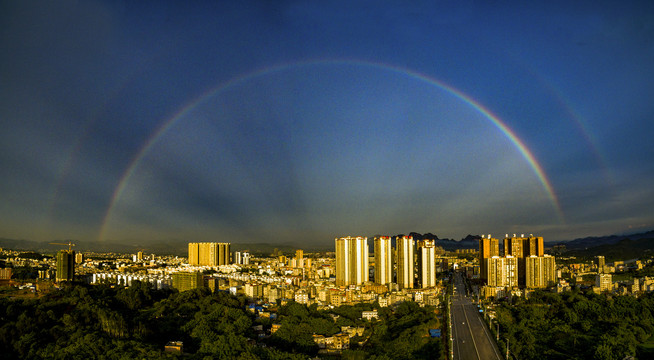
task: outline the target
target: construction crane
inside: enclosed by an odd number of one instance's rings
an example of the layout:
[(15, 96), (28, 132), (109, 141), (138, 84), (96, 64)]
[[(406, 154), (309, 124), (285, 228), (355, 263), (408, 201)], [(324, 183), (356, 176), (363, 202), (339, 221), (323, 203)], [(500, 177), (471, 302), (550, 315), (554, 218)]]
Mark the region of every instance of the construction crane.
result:
[(50, 242), (49, 244), (65, 246), (68, 246), (69, 248), (68, 252), (69, 251), (70, 253), (72, 250), (72, 246), (76, 246), (76, 244), (72, 243), (72, 241), (67, 242), (69, 243), (60, 243)]

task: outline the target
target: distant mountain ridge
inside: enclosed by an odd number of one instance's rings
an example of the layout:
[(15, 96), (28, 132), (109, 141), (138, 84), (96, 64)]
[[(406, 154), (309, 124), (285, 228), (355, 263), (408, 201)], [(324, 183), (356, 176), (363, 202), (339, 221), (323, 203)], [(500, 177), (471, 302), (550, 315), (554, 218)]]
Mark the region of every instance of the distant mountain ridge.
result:
[(649, 239), (654, 238), (654, 229), (646, 232), (626, 235), (615, 235), (595, 237), (591, 237), (579, 238), (569, 241), (546, 242), (549, 247), (556, 245), (565, 245), (566, 249), (570, 250), (585, 249), (591, 248), (603, 245), (612, 245), (626, 239), (632, 240)]
[[(143, 244), (124, 244), (109, 242), (99, 242), (71, 240), (77, 246), (73, 248), (79, 251), (101, 252), (106, 253), (112, 252), (117, 253), (133, 254), (139, 251), (161, 255), (168, 255), (187, 256), (188, 243), (193, 241), (174, 239)], [(231, 251), (238, 251), (248, 250), (256, 254), (267, 255), (273, 253), (276, 248), (280, 253), (293, 254), (296, 249), (302, 249), (308, 252), (334, 252), (333, 244), (328, 243), (312, 244), (308, 242), (303, 244), (283, 243), (278, 244), (268, 243), (246, 243), (232, 242)], [(645, 239), (654, 239), (654, 230), (628, 235), (616, 235), (580, 238), (569, 241), (546, 241), (546, 246), (551, 247), (555, 245), (565, 245), (567, 250), (583, 250), (606, 245), (615, 245), (626, 239), (633, 241)], [(459, 241), (445, 238), (441, 239), (436, 234), (411, 232), (407, 235), (413, 237), (415, 241), (429, 239), (435, 241), (436, 246), (440, 246), (447, 251), (453, 251), (457, 249), (478, 249), (481, 235), (468, 235)], [(50, 242), (66, 243), (70, 240), (55, 240), (39, 242), (25, 239), (16, 239), (0, 238), (0, 247), (8, 249), (53, 253), (66, 247), (50, 244)], [(648, 247), (645, 242), (637, 244), (636, 248)], [(407, 234), (392, 235), (394, 243), (396, 238)], [(377, 235), (367, 237), (371, 240)], [(371, 252), (373, 245), (370, 240)], [(609, 248), (600, 250), (606, 252)]]
[[(431, 233), (419, 234), (421, 233), (412, 232), (407, 235), (413, 237), (414, 241), (427, 240), (434, 240), (436, 246), (441, 246), (444, 250), (449, 251), (453, 251), (457, 249), (479, 248), (479, 239), (481, 239), (481, 235), (468, 235), (464, 238), (460, 240), (447, 239), (447, 238), (442, 239), (438, 238), (438, 236)], [(394, 236), (394, 238), (405, 236), (405, 234), (399, 234)]]
[(67, 247), (50, 243), (66, 243), (71, 242), (76, 245), (72, 249), (79, 251), (85, 251), (103, 253), (135, 253), (139, 251), (143, 251), (147, 253), (154, 253), (162, 255), (180, 255), (182, 250), (187, 251), (187, 243), (184, 243), (176, 241), (160, 242), (153, 244), (146, 245), (140, 244), (123, 244), (108, 242), (100, 242), (69, 240), (56, 240), (39, 242), (30, 240), (0, 238), (0, 247), (4, 249), (9, 249), (21, 251), (34, 251), (44, 253), (53, 253)]
[(650, 256), (654, 254), (654, 237), (649, 238), (640, 238), (635, 240), (627, 239), (622, 239), (615, 243), (611, 244), (604, 244), (589, 248), (568, 250), (563, 253), (567, 256), (570, 256), (592, 258), (601, 255), (605, 257), (607, 261), (624, 260), (637, 259)]
[[(39, 242), (31, 240), (0, 238), (0, 248), (21, 251), (33, 251), (43, 253), (54, 253), (59, 250), (66, 248), (65, 246), (51, 244), (51, 242), (62, 243), (67, 243), (70, 241), (74, 243), (74, 250), (87, 252), (133, 254), (142, 251), (149, 254), (181, 256), (187, 256), (188, 250), (188, 243), (196, 241), (192, 240), (173, 240), (152, 242), (144, 244), (128, 244), (108, 242), (101, 242), (70, 240), (56, 240)], [(294, 253), (298, 249), (302, 249), (306, 251), (334, 251), (334, 249), (323, 246), (308, 246), (300, 247), (294, 244), (288, 243), (273, 244), (269, 243), (231, 243), (231, 251), (242, 251), (247, 250), (254, 254), (267, 255), (273, 253), (276, 249), (280, 252), (290, 254)]]
[[(128, 244), (108, 242), (101, 242), (70, 240), (34, 241), (33, 240), (0, 238), (0, 247), (3, 248), (24, 251), (34, 251), (44, 253), (53, 253), (66, 247), (64, 246), (50, 244), (51, 242), (64, 243), (72, 242), (77, 245), (72, 249), (79, 251), (86, 251), (102, 253), (111, 253), (134, 254), (139, 251), (161, 255), (168, 255), (187, 256), (188, 243), (194, 241), (182, 240), (172, 240), (143, 244)], [(240, 251), (247, 250), (255, 254), (266, 255), (273, 253), (277, 249), (280, 253), (292, 254), (298, 249), (302, 249), (308, 252), (332, 252), (336, 249), (327, 243), (322, 245), (282, 243), (278, 244), (266, 243), (244, 243), (232, 242), (231, 251)], [(441, 239), (431, 233), (422, 234), (414, 232), (408, 234), (416, 240), (434, 239), (436, 246), (440, 246), (449, 251), (467, 248), (478, 248), (479, 235), (468, 235), (459, 241), (445, 238)], [(393, 235), (393, 241), (397, 237), (405, 236), (404, 234)], [(370, 240), (371, 252), (374, 243)], [(377, 235), (367, 237), (371, 240)]]

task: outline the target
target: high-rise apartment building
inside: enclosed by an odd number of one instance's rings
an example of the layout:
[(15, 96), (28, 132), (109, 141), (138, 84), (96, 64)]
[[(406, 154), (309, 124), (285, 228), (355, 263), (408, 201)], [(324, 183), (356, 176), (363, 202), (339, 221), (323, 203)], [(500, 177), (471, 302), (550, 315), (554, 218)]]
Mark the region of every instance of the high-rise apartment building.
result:
[(488, 259), (496, 256), (499, 257), (499, 240), (491, 237), (490, 233), (487, 238), (483, 236), (479, 241), (479, 246), (480, 248), (479, 253), (480, 275), (481, 280), (488, 280), (488, 275), (487, 271), (488, 265)]
[(543, 237), (535, 237), (530, 235), (526, 240), (527, 247), (525, 250), (524, 257), (532, 256), (536, 256), (540, 257), (544, 256), (544, 242)]
[(595, 284), (596, 287), (598, 287), (600, 292), (609, 291), (611, 291), (613, 286), (612, 281), (612, 275), (610, 274), (600, 273), (602, 274), (597, 274), (595, 278), (596, 279)]
[(247, 252), (240, 252), (236, 251), (235, 253), (234, 251), (233, 263), (240, 265), (249, 265), (250, 259), (250, 254)]
[(391, 237), (387, 236), (382, 236), (380, 237), (375, 237), (374, 241), (375, 279), (375, 283), (384, 285), (393, 282), (393, 269), (391, 245)]
[(219, 252), (218, 253), (218, 265), (229, 265), (230, 263), (231, 258), (230, 253), (230, 248), (231, 244), (229, 243), (218, 243)]
[(486, 267), (486, 273), (488, 277), (487, 284), (490, 287), (513, 287), (518, 286), (518, 259), (510, 255), (505, 257), (494, 256), (490, 258), (485, 259)]
[(230, 263), (230, 243), (212, 243), (206, 242), (204, 243), (189, 243), (188, 260), (190, 265), (210, 266), (229, 265)]
[(600, 255), (596, 257), (597, 269), (598, 267), (598, 273), (602, 273), (604, 272), (605, 262), (605, 257)]
[(504, 256), (510, 255), (515, 257), (520, 258), (524, 257), (523, 243), (524, 243), (523, 238), (513, 237), (507, 237), (503, 240), (504, 248)]
[(188, 246), (188, 263), (191, 265), (198, 265), (199, 263), (199, 243), (189, 243)]
[(353, 285), (359, 285), (369, 280), (368, 257), (368, 243), (366, 237), (349, 237), (335, 238), (336, 256), (336, 285), (342, 286)]
[(198, 272), (180, 272), (172, 274), (172, 283), (173, 287), (177, 289), (181, 292), (193, 289), (200, 288), (204, 286), (203, 281), (203, 277), (202, 273)]
[(508, 233), (504, 240), (504, 254), (520, 258), (525, 258), (531, 256), (544, 256), (544, 244), (543, 237), (535, 237), (532, 235), (525, 237), (523, 233), (519, 238), (514, 233), (513, 237), (508, 237)]
[(75, 255), (75, 250), (62, 250), (57, 252), (56, 267), (56, 282), (65, 281), (73, 281), (74, 277)]
[(525, 264), (525, 286), (528, 288), (543, 288), (554, 285), (556, 281), (556, 275), (555, 258), (549, 255), (539, 256), (531, 256), (524, 258)]
[(400, 289), (410, 289), (414, 287), (414, 239), (410, 236), (404, 236), (396, 238), (396, 245), (397, 283)]
[[(532, 235), (526, 238), (523, 234), (519, 237), (514, 234), (510, 238), (507, 234), (503, 242), (504, 244), (504, 252), (505, 256), (508, 255), (518, 258), (518, 282), (520, 286), (527, 286), (527, 280), (526, 259), (531, 256), (540, 257), (544, 256), (544, 245), (542, 237), (535, 237)], [(533, 275), (533, 271), (529, 274)], [(542, 262), (537, 263), (542, 265)]]
[(304, 267), (304, 261), (303, 254), (303, 250), (299, 249), (297, 250), (296, 251), (296, 266), (302, 268), (300, 267)]
[(436, 287), (436, 249), (434, 240), (423, 240), (418, 242), (418, 280), (420, 288)]

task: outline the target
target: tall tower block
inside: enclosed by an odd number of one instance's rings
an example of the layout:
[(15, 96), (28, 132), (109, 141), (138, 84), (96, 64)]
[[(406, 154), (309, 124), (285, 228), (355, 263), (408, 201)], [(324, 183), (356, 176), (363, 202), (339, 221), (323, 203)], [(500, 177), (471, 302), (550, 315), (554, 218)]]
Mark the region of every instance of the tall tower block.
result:
[(57, 252), (56, 267), (56, 282), (65, 281), (73, 281), (74, 277), (75, 254), (75, 250), (62, 250)]
[(535, 256), (540, 257), (544, 256), (544, 242), (543, 237), (539, 237), (529, 236), (525, 241), (527, 245), (527, 249), (525, 249), (525, 253), (524, 257)]
[(414, 287), (414, 239), (410, 235), (396, 238), (397, 274), (397, 283), (400, 288), (406, 288), (410, 289)]
[(336, 285), (342, 286), (353, 285), (359, 285), (369, 280), (368, 273), (368, 243), (366, 237), (344, 237), (335, 239), (336, 255)]
[(202, 242), (204, 243), (189, 243), (188, 248), (188, 261), (190, 265), (211, 266), (226, 265), (230, 265), (230, 243)]
[(488, 259), (498, 255), (499, 258), (499, 243), (498, 239), (493, 238), (492, 239), (490, 233), (487, 238), (482, 235), (482, 237), (479, 241), (480, 248), (479, 253), (480, 275), (481, 279), (487, 281), (488, 279), (488, 274), (487, 267)]
[(418, 242), (418, 280), (421, 288), (436, 287), (436, 257), (435, 240), (424, 240)]
[(393, 269), (391, 245), (391, 237), (388, 236), (374, 237), (374, 248), (375, 270), (375, 283), (384, 285), (392, 282)]

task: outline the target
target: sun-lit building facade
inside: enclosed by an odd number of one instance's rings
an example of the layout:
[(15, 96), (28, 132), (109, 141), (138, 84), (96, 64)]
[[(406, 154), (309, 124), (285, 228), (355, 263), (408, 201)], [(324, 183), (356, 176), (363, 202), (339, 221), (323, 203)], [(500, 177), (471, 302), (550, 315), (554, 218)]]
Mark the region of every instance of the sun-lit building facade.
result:
[(494, 256), (490, 258), (486, 259), (486, 271), (488, 278), (487, 285), (491, 287), (514, 287), (518, 286), (518, 259), (510, 255), (505, 257)]
[(596, 278), (595, 285), (598, 289), (601, 292), (608, 291), (612, 290), (613, 286), (612, 279), (612, 274), (605, 273), (601, 273), (596, 275), (595, 280)]
[(336, 285), (342, 286), (353, 285), (359, 285), (369, 280), (368, 249), (368, 242), (366, 237), (348, 237), (335, 238), (336, 256)]
[(190, 265), (210, 266), (229, 265), (230, 263), (230, 243), (202, 242), (204, 243), (189, 243), (188, 248), (188, 261)]
[(528, 257), (524, 258), (525, 264), (525, 286), (528, 288), (545, 288), (554, 285), (556, 281), (556, 271), (555, 258), (549, 255), (537, 256), (532, 255)]
[(410, 289), (414, 287), (414, 250), (415, 244), (412, 236), (403, 236), (396, 239), (396, 245), (397, 283), (400, 289)]
[(392, 254), (391, 237), (389, 236), (374, 237), (374, 243), (375, 279), (374, 278), (375, 283), (384, 285), (393, 282), (393, 271)]
[(418, 242), (418, 280), (420, 288), (436, 287), (436, 255), (435, 240), (423, 240)]
[(499, 257), (499, 240), (491, 237), (490, 233), (487, 237), (483, 236), (479, 241), (479, 253), (480, 275), (481, 280), (488, 280), (487, 266), (488, 268), (488, 259), (497, 256)]

